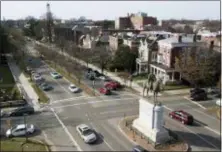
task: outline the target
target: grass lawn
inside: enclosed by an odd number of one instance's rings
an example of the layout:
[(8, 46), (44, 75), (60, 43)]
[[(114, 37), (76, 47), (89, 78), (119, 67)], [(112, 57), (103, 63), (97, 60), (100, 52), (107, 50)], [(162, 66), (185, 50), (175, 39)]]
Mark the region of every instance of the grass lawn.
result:
[(43, 103), (48, 103), (49, 101), (49, 99), (46, 95), (44, 91), (39, 88), (36, 84), (32, 83), (31, 84), (31, 85), (39, 97), (40, 101), (38, 102)]
[[(43, 143), (42, 143), (35, 141), (29, 139), (29, 142), (27, 143), (25, 143), (25, 138), (10, 138), (12, 139), (1, 140), (1, 144), (0, 151), (39, 151), (43, 152), (48, 151), (48, 146)], [(22, 147), (22, 145), (24, 142), (25, 144)]]
[(10, 95), (14, 92), (16, 93), (15, 97), (16, 99), (20, 99), (21, 97), (21, 95), (16, 85), (15, 86), (15, 82), (11, 72), (8, 66), (4, 66), (0, 65), (0, 75), (3, 79), (1, 80), (4, 80), (0, 82), (0, 89), (3, 89), (7, 92), (5, 93)]

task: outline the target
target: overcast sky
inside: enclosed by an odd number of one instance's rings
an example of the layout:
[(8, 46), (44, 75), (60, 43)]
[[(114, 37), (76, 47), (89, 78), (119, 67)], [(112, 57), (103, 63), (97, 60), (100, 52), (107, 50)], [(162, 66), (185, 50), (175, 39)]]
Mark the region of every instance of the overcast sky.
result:
[[(172, 18), (179, 19), (183, 18), (188, 19), (220, 19), (220, 1), (169, 1), (171, 2), (163, 1), (109, 1), (50, 1), (51, 10), (57, 18), (67, 19), (74, 18), (79, 18), (80, 16), (84, 16), (88, 19), (98, 20), (107, 19), (114, 19), (119, 16), (126, 16), (128, 12), (130, 13), (145, 12), (151, 16), (155, 16), (159, 19), (168, 19)], [(7, 19), (17, 19), (24, 18), (28, 16), (33, 16), (38, 18), (46, 12), (46, 3), (49, 1), (1, 1), (1, 18), (5, 17)]]

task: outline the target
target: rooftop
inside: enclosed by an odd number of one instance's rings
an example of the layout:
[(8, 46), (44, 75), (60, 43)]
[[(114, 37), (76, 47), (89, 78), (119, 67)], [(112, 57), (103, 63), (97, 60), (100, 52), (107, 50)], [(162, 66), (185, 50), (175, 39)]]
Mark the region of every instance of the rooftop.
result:
[[(171, 37), (166, 39), (160, 40), (158, 42), (171, 44), (174, 43), (179, 43), (178, 41), (178, 37)], [(193, 37), (188, 37), (182, 36), (182, 42), (181, 43), (195, 43), (193, 41)]]

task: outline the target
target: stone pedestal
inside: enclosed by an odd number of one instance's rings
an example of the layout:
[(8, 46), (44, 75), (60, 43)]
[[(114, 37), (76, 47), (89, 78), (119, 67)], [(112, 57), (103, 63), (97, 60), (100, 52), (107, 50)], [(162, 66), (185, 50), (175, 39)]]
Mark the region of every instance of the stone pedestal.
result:
[(163, 127), (164, 123), (163, 116), (163, 111), (164, 109), (162, 105), (155, 105), (148, 102), (147, 99), (141, 98), (139, 101), (139, 116), (135, 121), (134, 119), (132, 127), (139, 131), (140, 132), (146, 137), (150, 139), (155, 143), (159, 143), (160, 144), (164, 143), (169, 140), (169, 134), (167, 130)]

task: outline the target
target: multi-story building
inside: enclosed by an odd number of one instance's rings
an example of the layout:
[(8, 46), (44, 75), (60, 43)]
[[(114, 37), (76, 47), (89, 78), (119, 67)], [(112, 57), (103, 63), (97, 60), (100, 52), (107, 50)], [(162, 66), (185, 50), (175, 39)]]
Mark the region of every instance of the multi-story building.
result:
[(151, 16), (147, 16), (147, 15), (148, 14), (144, 13), (138, 12), (140, 13), (128, 15), (127, 17), (120, 17), (115, 20), (115, 29), (122, 29), (131, 28), (139, 30), (142, 30), (143, 29), (145, 25), (157, 25), (158, 23), (157, 18)]
[[(179, 35), (179, 36), (176, 37), (176, 36), (166, 39), (160, 40), (158, 42), (158, 48), (157, 59), (156, 61), (151, 63), (150, 66), (150, 72), (155, 74), (158, 77), (162, 77), (165, 83), (167, 81), (172, 81), (181, 80), (181, 75), (179, 71), (176, 71), (174, 66), (176, 57), (179, 57), (180, 53), (181, 52), (185, 52), (184, 60), (186, 60), (186, 56), (187, 58), (189, 54), (189, 52), (193, 47), (196, 50), (200, 50), (200, 48), (204, 46), (204, 42), (200, 41), (197, 41), (196, 36), (190, 37), (183, 36)], [(201, 52), (197, 51), (196, 53), (200, 53)]]
[(168, 35), (171, 33), (165, 33), (161, 31), (161, 32), (154, 31), (151, 31), (147, 32), (140, 32), (147, 35), (148, 36), (144, 39), (140, 40), (140, 43), (138, 51), (139, 52), (139, 56), (136, 60), (136, 65), (137, 63), (136, 69), (138, 74), (145, 73), (149, 72), (151, 62), (155, 62), (157, 59), (157, 54), (158, 46), (157, 41), (163, 39), (168, 38)]
[(146, 15), (148, 14), (140, 12), (136, 14), (132, 14), (130, 17), (130, 20), (134, 29), (138, 29), (141, 30), (143, 29), (145, 25), (156, 25), (158, 24), (157, 19), (156, 17), (148, 16)]
[(121, 44), (123, 44), (123, 37), (119, 35), (110, 35), (109, 38), (109, 44), (110, 48), (113, 52), (114, 54), (116, 52)]

